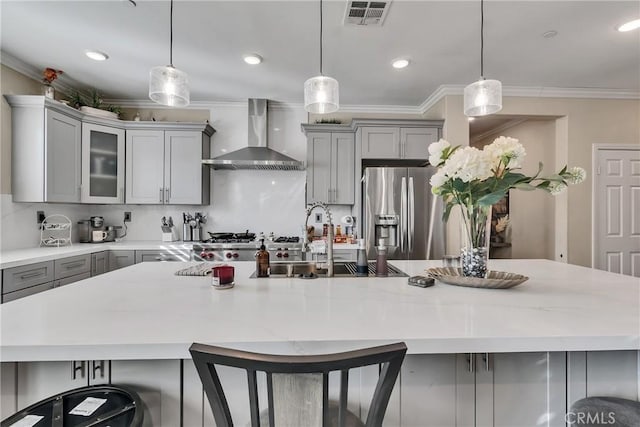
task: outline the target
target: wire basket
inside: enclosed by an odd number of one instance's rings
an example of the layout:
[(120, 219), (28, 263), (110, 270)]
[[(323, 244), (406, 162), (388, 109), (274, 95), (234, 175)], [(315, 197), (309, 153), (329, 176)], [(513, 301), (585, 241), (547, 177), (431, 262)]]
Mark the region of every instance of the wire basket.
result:
[(40, 246), (53, 246), (57, 247), (64, 246), (72, 245), (71, 239), (72, 223), (69, 218), (64, 215), (58, 214), (54, 214), (45, 218), (41, 224)]

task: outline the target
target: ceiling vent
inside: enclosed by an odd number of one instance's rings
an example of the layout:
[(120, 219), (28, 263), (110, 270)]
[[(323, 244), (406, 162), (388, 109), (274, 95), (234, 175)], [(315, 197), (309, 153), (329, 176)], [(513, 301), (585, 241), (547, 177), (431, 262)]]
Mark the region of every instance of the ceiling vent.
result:
[(345, 25), (374, 26), (382, 26), (390, 6), (391, 0), (385, 1), (348, 1), (344, 21)]

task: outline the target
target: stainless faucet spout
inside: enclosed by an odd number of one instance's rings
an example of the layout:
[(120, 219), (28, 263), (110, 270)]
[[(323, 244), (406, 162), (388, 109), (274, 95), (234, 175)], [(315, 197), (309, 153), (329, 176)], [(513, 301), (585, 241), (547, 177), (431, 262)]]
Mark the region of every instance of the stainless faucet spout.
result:
[[(333, 239), (334, 241), (333, 229), (332, 216), (331, 212), (326, 204), (321, 202), (315, 202), (307, 207), (306, 211), (305, 228), (305, 234), (306, 232), (309, 218), (312, 212), (316, 208), (320, 208), (324, 210), (327, 216), (328, 223), (327, 242), (327, 277), (333, 277), (334, 273)], [(308, 242), (305, 238), (305, 252), (309, 251), (308, 250)]]

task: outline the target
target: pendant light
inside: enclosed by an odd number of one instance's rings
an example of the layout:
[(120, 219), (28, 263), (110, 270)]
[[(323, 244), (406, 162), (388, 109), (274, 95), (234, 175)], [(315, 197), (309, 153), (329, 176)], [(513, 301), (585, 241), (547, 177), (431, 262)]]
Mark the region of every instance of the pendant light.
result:
[(318, 114), (332, 113), (339, 109), (339, 86), (338, 81), (330, 77), (323, 75), (323, 13), (322, 0), (320, 0), (320, 75), (310, 78), (304, 84), (304, 105), (307, 112)]
[(465, 87), (464, 92), (464, 114), (467, 116), (480, 116), (489, 115), (497, 112), (502, 109), (502, 85), (500, 81), (496, 80), (488, 80), (484, 78), (484, 60), (483, 56), (484, 44), (484, 0), (481, 0), (481, 27), (480, 74), (480, 80)]
[(183, 107), (188, 106), (190, 102), (189, 83), (188, 75), (184, 72), (174, 67), (172, 59), (173, 37), (173, 0), (170, 1), (170, 58), (169, 65), (155, 67), (150, 70), (149, 91), (149, 98), (153, 101), (160, 104), (175, 107)]

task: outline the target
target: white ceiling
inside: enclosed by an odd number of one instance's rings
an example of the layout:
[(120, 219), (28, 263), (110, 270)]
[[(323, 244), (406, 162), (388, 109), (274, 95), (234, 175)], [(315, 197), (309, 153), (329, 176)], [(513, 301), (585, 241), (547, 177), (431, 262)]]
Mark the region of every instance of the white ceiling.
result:
[[(341, 104), (418, 106), (441, 85), (465, 85), (479, 78), (479, 1), (417, 1), (393, 0), (383, 27), (347, 27), (342, 24), (347, 1), (325, 1), (325, 47), (324, 72), (339, 80)], [(196, 1), (176, 0), (174, 7), (174, 65), (191, 76), (191, 101), (225, 101), (259, 97), (288, 102), (302, 102), (304, 80), (318, 73), (318, 1)], [(614, 29), (618, 24), (640, 17), (640, 1), (500, 1), (486, 0), (485, 5), (485, 76), (502, 80), (504, 86), (617, 89), (640, 92), (640, 31), (620, 33)], [(109, 98), (147, 100), (149, 68), (169, 62), (169, 1), (139, 1), (136, 8), (121, 0), (97, 1), (15, 1), (1, 0), (1, 50), (35, 68), (53, 67), (66, 71), (61, 81), (78, 88), (95, 87)], [(111, 58), (105, 62), (90, 61), (83, 53), (86, 48), (108, 52)], [(264, 57), (264, 63), (254, 68), (242, 62), (242, 54), (256, 52)], [(409, 57), (412, 63), (406, 70), (394, 70), (389, 62), (396, 57)], [(549, 39), (541, 36), (547, 30), (557, 30), (558, 36)]]

